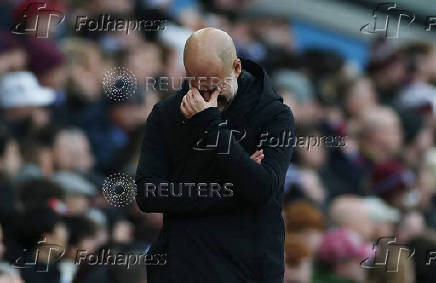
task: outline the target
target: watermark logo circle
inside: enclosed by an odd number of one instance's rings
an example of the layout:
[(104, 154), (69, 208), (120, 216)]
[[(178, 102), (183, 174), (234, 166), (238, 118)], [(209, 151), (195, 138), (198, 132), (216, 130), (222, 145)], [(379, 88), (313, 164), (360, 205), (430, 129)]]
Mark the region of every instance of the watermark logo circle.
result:
[(134, 94), (137, 88), (137, 80), (135, 75), (128, 69), (123, 67), (118, 66), (110, 69), (104, 73), (102, 83), (104, 92), (107, 97), (115, 101), (124, 101)]
[(105, 198), (111, 205), (118, 207), (123, 207), (128, 205), (133, 202), (137, 194), (137, 188), (134, 179), (130, 176), (126, 174), (122, 173), (114, 173), (106, 178), (104, 181), (102, 190)]

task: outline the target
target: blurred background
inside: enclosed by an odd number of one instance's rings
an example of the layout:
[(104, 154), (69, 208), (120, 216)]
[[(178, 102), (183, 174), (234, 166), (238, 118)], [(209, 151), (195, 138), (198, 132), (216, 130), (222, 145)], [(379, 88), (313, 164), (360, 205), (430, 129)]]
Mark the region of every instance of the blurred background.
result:
[[(114, 253), (145, 253), (157, 235), (162, 224), (162, 215), (141, 213), (134, 203), (122, 208), (111, 206), (101, 194), (104, 179), (114, 173), (135, 174), (144, 124), (154, 104), (177, 90), (184, 75), (182, 52), (185, 41), (193, 31), (210, 25), (225, 30), (234, 38), (239, 57), (253, 60), (265, 68), (287, 105), (291, 107), (297, 122), (297, 136), (345, 136), (345, 145), (340, 147), (296, 147), (286, 179), (283, 215), (286, 223), (285, 266), (285, 282), (419, 282), (436, 282), (434, 267), (426, 264), (429, 250), (436, 250), (436, 151), (434, 139), (436, 132), (436, 36), (436, 7), (432, 0), (404, 1), (378, 6), (381, 2), (373, 0), (273, 0), (43, 0), (37, 1), (0, 0), (0, 282), (145, 282), (146, 266), (93, 265), (75, 264), (77, 252), (82, 249), (92, 253), (108, 248)], [(111, 100), (103, 93), (102, 80), (105, 73), (121, 66), (135, 75), (138, 87), (129, 99), (121, 102)], [(78, 27), (78, 18), (97, 19), (105, 13), (115, 19), (134, 20), (156, 20), (150, 30), (124, 32)], [(377, 245), (377, 257), (363, 263), (371, 267), (390, 250), (387, 265), (371, 269), (360, 266), (363, 260), (374, 255), (373, 244), (381, 237), (396, 237), (397, 247), (383, 240)], [(170, 88), (147, 88), (145, 78), (157, 78), (170, 77)], [(49, 244), (62, 247), (55, 262), (48, 262)], [(415, 250), (413, 258), (401, 253), (401, 244), (407, 244)], [(38, 261), (30, 267), (22, 264), (36, 257)], [(35, 271), (47, 265), (48, 273)], [(46, 244), (37, 244), (45, 238)]]

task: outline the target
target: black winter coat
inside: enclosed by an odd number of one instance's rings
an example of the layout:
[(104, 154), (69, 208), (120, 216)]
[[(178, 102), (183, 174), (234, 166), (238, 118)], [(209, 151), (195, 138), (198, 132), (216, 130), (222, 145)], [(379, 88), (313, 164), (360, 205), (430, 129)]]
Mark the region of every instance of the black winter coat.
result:
[[(238, 90), (229, 108), (221, 113), (216, 107), (209, 108), (193, 116), (189, 121), (185, 121), (180, 109), (181, 102), (189, 87), (186, 82), (179, 92), (156, 104), (147, 121), (136, 178), (138, 191), (137, 202), (142, 211), (164, 213), (163, 226), (158, 239), (148, 253), (166, 257), (165, 264), (148, 265), (148, 283), (178, 282), (183, 283), (219, 283), (255, 282), (274, 283), (283, 282), (284, 262), (284, 224), (281, 214), (285, 174), (290, 163), (295, 125), (292, 113), (273, 88), (269, 77), (255, 62), (243, 60), (242, 64), (243, 70), (238, 79)], [(249, 158), (255, 151), (263, 148), (265, 157), (260, 165)]]

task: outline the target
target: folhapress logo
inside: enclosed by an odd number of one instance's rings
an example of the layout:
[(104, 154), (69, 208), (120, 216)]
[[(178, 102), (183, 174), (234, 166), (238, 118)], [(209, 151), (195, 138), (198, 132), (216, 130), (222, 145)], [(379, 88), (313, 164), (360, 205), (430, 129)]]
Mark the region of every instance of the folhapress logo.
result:
[(12, 33), (21, 35), (26, 34), (33, 34), (37, 38), (48, 38), (50, 34), (54, 27), (62, 23), (65, 19), (65, 15), (63, 12), (56, 10), (47, 8), (47, 2), (30, 2), (25, 8), (20, 16), (20, 22), (13, 26), (10, 30)]
[(368, 269), (375, 269), (384, 268), (386, 272), (398, 272), (400, 264), (400, 260), (402, 256), (406, 256), (406, 259), (410, 259), (415, 253), (415, 249), (409, 245), (401, 244), (397, 243), (396, 237), (383, 237), (378, 239), (373, 248), (374, 252), (374, 256), (366, 259), (361, 262), (361, 267)]
[(400, 26), (403, 20), (404, 19), (408, 21), (407, 25), (410, 25), (415, 19), (415, 14), (409, 10), (398, 9), (396, 3), (379, 3), (373, 11), (374, 24), (370, 30), (370, 23), (367, 24), (361, 27), (360, 31), (365, 34), (384, 34), (388, 38), (398, 38), (399, 36)]
[[(398, 38), (400, 34), (400, 27), (408, 26), (414, 22), (416, 17), (412, 11), (397, 8), (397, 4), (393, 2), (387, 3), (379, 3), (373, 11), (372, 15), (374, 19), (373, 26), (369, 23), (361, 27), (360, 32), (370, 35), (379, 35), (381, 34), (388, 38)], [(424, 30), (428, 32), (432, 30), (432, 28), (436, 27), (436, 15), (430, 15), (426, 16), (426, 20)]]
[[(15, 260), (16, 261), (12, 263), (12, 267), (20, 269), (26, 269), (33, 268), (37, 272), (48, 272), (49, 265), (54, 263), (59, 260), (64, 256), (65, 252), (65, 248), (59, 245), (47, 243), (45, 238), (38, 242), (34, 253), (28, 253), (31, 252), (26, 249), (22, 250), (22, 255)], [(40, 251), (44, 250), (44, 252)]]

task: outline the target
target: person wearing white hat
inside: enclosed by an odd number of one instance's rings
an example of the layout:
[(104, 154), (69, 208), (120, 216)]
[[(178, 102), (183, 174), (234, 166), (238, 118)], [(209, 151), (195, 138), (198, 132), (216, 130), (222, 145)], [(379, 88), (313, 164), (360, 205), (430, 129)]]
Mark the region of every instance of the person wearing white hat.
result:
[(50, 118), (50, 115), (47, 107), (55, 101), (55, 92), (51, 89), (40, 86), (37, 79), (33, 73), (29, 72), (11, 72), (4, 75), (0, 78), (0, 109), (1, 107), (5, 119), (11, 127), (11, 131), (16, 135), (19, 135), (23, 127), (29, 125), (26, 123), (30, 121), (32, 126), (40, 127), (48, 123)]

